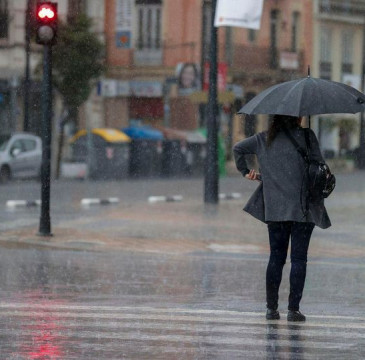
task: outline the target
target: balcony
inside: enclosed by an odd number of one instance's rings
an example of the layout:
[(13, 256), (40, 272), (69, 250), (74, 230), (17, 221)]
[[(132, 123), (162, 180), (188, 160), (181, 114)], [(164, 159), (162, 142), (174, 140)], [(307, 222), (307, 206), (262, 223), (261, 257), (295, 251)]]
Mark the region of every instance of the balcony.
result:
[(341, 0), (319, 0), (319, 13), (324, 14), (354, 16), (365, 16), (365, 4), (363, 0), (349, 0), (345, 1)]

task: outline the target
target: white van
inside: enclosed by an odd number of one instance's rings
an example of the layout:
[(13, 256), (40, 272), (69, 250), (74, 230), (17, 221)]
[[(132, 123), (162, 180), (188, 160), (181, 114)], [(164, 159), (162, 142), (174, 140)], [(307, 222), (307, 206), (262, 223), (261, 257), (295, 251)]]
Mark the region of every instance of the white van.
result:
[(42, 142), (40, 137), (25, 133), (18, 132), (10, 135), (0, 135), (0, 182), (5, 183), (13, 178), (27, 178), (38, 177), (40, 176), (42, 157)]

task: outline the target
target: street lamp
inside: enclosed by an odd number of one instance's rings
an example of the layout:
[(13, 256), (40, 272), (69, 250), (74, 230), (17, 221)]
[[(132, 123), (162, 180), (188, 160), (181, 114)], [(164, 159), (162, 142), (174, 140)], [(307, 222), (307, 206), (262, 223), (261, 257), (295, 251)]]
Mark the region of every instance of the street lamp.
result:
[(204, 199), (205, 203), (213, 204), (217, 204), (219, 200), (218, 195), (219, 182), (218, 159), (218, 127), (217, 110), (218, 108), (217, 93), (217, 35), (218, 31), (214, 24), (216, 8), (216, 0), (212, 0), (211, 30), (210, 49), (209, 96), (207, 114), (207, 154), (205, 168), (205, 180)]
[[(357, 158), (358, 167), (361, 169), (365, 169), (365, 123), (364, 112), (360, 112), (360, 129), (359, 144), (358, 153), (356, 154)], [(361, 87), (361, 91), (363, 92), (365, 88), (365, 23), (363, 26), (363, 33), (362, 54), (362, 70)]]

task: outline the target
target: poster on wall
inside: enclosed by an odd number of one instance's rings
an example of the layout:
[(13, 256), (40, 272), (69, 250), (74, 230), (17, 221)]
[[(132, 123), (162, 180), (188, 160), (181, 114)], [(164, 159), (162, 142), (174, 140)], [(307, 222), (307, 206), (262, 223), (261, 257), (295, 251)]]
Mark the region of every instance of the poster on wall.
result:
[[(226, 90), (227, 83), (227, 79), (228, 65), (225, 63), (218, 63), (217, 85), (218, 91), (222, 92)], [(209, 90), (209, 84), (210, 66), (210, 62), (209, 64), (208, 62), (204, 64), (204, 77), (203, 88), (204, 92)]]
[(200, 89), (200, 68), (198, 64), (194, 63), (179, 63), (176, 68), (176, 73), (178, 81), (178, 87), (179, 95), (187, 95), (191, 93)]
[(133, 0), (116, 0), (116, 12), (115, 10), (116, 18), (116, 24), (115, 35), (116, 47), (126, 49), (132, 49), (132, 34), (133, 12)]

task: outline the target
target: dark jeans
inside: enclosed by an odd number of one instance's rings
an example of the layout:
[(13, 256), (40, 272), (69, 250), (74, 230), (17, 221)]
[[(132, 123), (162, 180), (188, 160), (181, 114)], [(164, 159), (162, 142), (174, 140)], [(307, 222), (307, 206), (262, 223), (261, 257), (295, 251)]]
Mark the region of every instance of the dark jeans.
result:
[(314, 223), (292, 222), (270, 222), (268, 226), (270, 245), (270, 257), (267, 269), (266, 278), (267, 308), (276, 310), (278, 306), (278, 297), (279, 289), (282, 277), (282, 271), (286, 260), (290, 236), (291, 238), (291, 261), (290, 284), (290, 292), (288, 309), (295, 311), (299, 310), (299, 304), (302, 297), (306, 274), (307, 258), (307, 254), (310, 240), (314, 227)]

